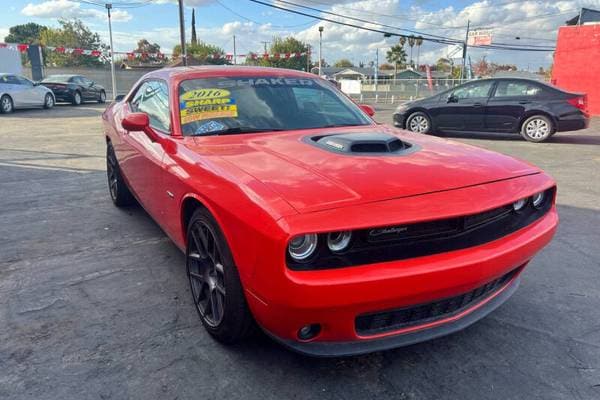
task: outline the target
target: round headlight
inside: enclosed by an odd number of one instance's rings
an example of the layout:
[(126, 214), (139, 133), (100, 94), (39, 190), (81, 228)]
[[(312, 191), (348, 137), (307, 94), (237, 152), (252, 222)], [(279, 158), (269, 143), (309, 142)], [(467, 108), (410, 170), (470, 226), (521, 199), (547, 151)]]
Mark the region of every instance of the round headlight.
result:
[(513, 203), (513, 208), (515, 211), (519, 211), (523, 209), (527, 202), (527, 201), (526, 197), (525, 199), (520, 199)]
[(349, 231), (343, 231), (341, 232), (335, 232), (327, 234), (327, 244), (329, 249), (333, 252), (340, 252), (346, 249), (349, 245), (353, 234)]
[(534, 207), (539, 208), (541, 207), (544, 201), (545, 197), (545, 193), (544, 192), (541, 192), (534, 194), (532, 198), (532, 202), (534, 206)]
[(297, 261), (301, 261), (306, 259), (312, 255), (315, 251), (317, 247), (317, 234), (306, 234), (304, 235), (300, 235), (293, 237), (288, 246), (288, 251), (291, 257)]

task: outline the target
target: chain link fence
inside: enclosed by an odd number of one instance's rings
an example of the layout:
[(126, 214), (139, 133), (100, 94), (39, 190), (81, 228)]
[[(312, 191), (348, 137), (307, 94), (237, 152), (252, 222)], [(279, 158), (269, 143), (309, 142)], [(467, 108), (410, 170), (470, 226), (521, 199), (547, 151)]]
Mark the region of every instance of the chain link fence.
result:
[[(431, 88), (427, 79), (392, 79), (375, 84), (374, 80), (366, 79), (359, 82), (360, 88), (360, 92), (356, 94), (357, 82), (352, 85), (355, 93), (349, 93), (352, 98), (361, 102), (389, 104), (396, 104), (415, 99), (427, 97), (438, 94), (468, 81), (467, 79), (449, 79), (440, 79), (432, 81)], [(341, 85), (343, 91), (346, 86), (342, 80)]]

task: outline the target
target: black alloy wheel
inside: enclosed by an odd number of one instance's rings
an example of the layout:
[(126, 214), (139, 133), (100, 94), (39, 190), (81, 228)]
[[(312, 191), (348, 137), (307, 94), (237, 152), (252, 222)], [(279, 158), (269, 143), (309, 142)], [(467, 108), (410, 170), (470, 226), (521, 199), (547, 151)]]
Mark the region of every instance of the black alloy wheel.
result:
[(110, 197), (114, 204), (119, 207), (122, 207), (134, 204), (135, 200), (129, 189), (123, 179), (120, 170), (116, 156), (112, 145), (109, 141), (107, 145), (106, 163), (107, 161), (107, 175)]
[(187, 273), (195, 307), (206, 330), (217, 340), (224, 343), (234, 343), (246, 337), (253, 329), (253, 319), (247, 306), (241, 282), (228, 246), (217, 223), (207, 210), (199, 208), (194, 213), (189, 223), (187, 234), (187, 246), (186, 255)]

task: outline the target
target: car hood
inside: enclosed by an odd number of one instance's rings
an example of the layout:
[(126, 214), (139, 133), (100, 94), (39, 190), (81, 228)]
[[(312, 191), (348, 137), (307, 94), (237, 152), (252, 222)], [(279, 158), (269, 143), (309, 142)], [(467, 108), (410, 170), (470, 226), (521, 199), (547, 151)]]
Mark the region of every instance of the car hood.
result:
[[(380, 125), (347, 128), (337, 128), (329, 130), (305, 130), (292, 132), (196, 138), (192, 151), (218, 156), (255, 178), (276, 192), (297, 211), (302, 213), (364, 203), (450, 190), (508, 179), (541, 172), (537, 168), (507, 156), (471, 146), (438, 138), (411, 133)], [(316, 135), (369, 132), (391, 134), (413, 145), (413, 151), (397, 155), (370, 155), (342, 154), (326, 150), (308, 143), (306, 138)]]

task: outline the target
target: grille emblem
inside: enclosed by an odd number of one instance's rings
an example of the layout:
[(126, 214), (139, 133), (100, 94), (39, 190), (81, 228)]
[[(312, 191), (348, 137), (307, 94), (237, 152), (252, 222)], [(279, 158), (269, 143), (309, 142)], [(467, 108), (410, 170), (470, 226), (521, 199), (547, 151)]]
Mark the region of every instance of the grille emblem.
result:
[(373, 229), (369, 231), (369, 237), (375, 238), (386, 235), (396, 235), (407, 231), (408, 230), (408, 226), (400, 226), (396, 227), (382, 228), (377, 229)]

